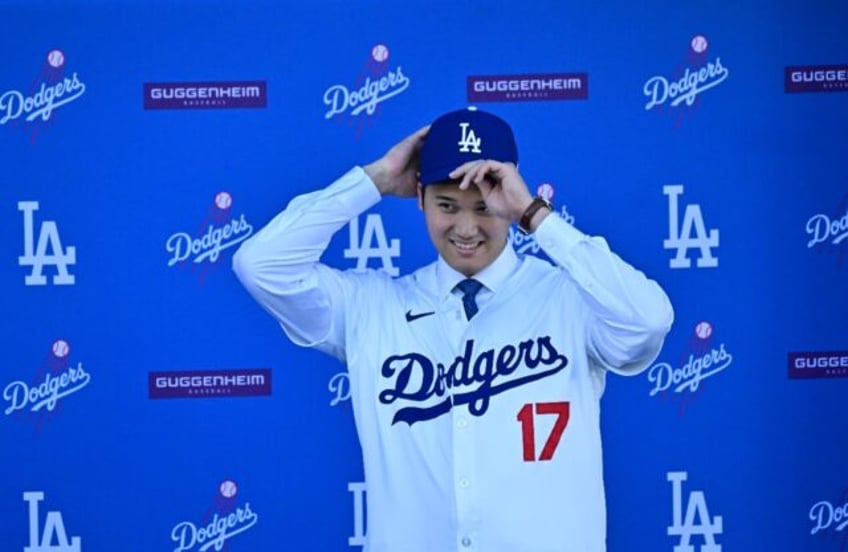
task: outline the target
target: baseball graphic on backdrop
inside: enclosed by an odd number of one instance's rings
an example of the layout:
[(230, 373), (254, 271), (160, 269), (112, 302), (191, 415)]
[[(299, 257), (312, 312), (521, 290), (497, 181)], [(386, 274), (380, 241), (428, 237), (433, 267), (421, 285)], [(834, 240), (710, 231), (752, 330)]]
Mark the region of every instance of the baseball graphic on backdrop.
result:
[(66, 357), (69, 353), (69, 345), (67, 341), (59, 339), (53, 343), (52, 347), (52, 351), (54, 355), (58, 358), (62, 358)]
[(47, 58), (48, 64), (53, 67), (57, 68), (61, 67), (64, 63), (64, 56), (63, 52), (57, 49), (49, 51)]
[(708, 43), (706, 39), (703, 35), (696, 35), (691, 42), (691, 46), (693, 50), (697, 53), (702, 53), (707, 50)]
[(701, 321), (696, 325), (695, 329), (695, 333), (698, 338), (702, 339), (706, 339), (710, 337), (712, 333), (712, 326), (709, 322)]
[(236, 495), (237, 491), (237, 486), (233, 481), (229, 480), (224, 480), (221, 484), (219, 489), (222, 496), (226, 498), (231, 498)]
[(538, 186), (537, 191), (537, 195), (545, 199), (550, 202), (552, 201), (554, 194), (554, 187), (549, 183), (543, 183)]
[(389, 52), (387, 47), (383, 44), (376, 44), (372, 49), (372, 58), (378, 62), (382, 62), (386, 60), (389, 56)]
[(231, 196), (228, 192), (222, 191), (217, 194), (215, 198), (215, 203), (218, 208), (224, 210), (228, 209), (232, 205), (232, 200)]

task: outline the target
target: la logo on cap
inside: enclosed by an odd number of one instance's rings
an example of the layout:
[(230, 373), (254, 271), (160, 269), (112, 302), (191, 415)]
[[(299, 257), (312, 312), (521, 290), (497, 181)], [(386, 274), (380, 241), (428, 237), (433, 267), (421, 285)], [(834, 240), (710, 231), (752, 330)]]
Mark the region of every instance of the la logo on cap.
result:
[(458, 152), (466, 152), (481, 153), (480, 145), (482, 139), (477, 137), (473, 129), (469, 129), (470, 123), (466, 122), (460, 122), (459, 124), (462, 136), (458, 144), (460, 147)]

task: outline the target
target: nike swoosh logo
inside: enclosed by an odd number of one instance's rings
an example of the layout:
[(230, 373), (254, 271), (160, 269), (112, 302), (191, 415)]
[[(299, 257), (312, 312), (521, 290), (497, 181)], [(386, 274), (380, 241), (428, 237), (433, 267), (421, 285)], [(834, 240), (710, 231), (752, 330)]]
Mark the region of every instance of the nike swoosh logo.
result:
[(411, 322), (420, 318), (428, 316), (435, 314), (435, 311), (426, 312), (413, 314), (411, 310), (408, 310), (405, 314), (406, 321)]

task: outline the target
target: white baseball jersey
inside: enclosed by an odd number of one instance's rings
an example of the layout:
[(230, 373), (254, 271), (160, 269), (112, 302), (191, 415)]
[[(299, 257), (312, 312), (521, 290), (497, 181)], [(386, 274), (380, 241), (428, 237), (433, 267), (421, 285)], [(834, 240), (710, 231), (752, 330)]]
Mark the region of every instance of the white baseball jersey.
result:
[(553, 212), (537, 229), (535, 239), (558, 267), (534, 257), (518, 257), (509, 245), (493, 264), (474, 277), (485, 285), (478, 298), (479, 312), (468, 322), (454, 287), (464, 277), (440, 260), (398, 279), (376, 271), (361, 273), (335, 270), (317, 262), (333, 234), (380, 199), (374, 184), (358, 167), (326, 189), (294, 198), (286, 210), (242, 246), (234, 258), (234, 269), (250, 292), (280, 322), (292, 341), (333, 354), (348, 366), (356, 425), (362, 447), (367, 489), (367, 552), (600, 552), (605, 550), (605, 512), (599, 406), (606, 370), (630, 374), (643, 370), (657, 356), (672, 320), (672, 309), (661, 287), (611, 253), (603, 239), (586, 237)]

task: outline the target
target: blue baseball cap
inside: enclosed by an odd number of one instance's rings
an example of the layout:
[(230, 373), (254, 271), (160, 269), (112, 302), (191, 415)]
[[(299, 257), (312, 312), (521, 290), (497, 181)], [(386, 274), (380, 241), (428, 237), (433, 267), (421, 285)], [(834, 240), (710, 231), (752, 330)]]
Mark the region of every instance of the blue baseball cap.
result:
[(504, 162), (518, 163), (518, 152), (512, 129), (506, 121), (492, 114), (472, 107), (450, 112), (440, 116), (432, 123), (421, 149), (419, 164), (419, 180), (422, 185), (434, 184), (450, 180), (449, 173), (463, 163), (480, 159), (489, 159)]

